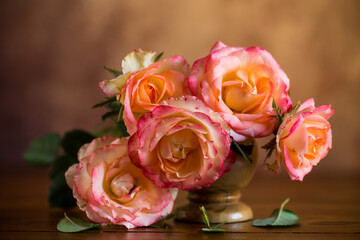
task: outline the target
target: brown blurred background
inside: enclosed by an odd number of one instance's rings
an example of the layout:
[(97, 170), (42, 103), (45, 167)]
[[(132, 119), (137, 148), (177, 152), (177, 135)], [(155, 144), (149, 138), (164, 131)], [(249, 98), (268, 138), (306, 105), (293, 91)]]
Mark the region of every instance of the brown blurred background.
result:
[(206, 55), (213, 44), (218, 40), (233, 46), (249, 46), (258, 45), (272, 53), (291, 80), (291, 96), (294, 102), (303, 101), (314, 96), (317, 105), (331, 104), (337, 113), (330, 119), (333, 129), (333, 149), (313, 172), (329, 174), (359, 172), (360, 164), (358, 153), (360, 142), (359, 104), (360, 76), (360, 1), (344, 0), (257, 0), (253, 1), (219, 0), (123, 0), (85, 0), (81, 1), (47, 0), (6, 0), (0, 2), (0, 15), (1, 133), (1, 170), (18, 168), (31, 169), (20, 157), (30, 140), (48, 132), (61, 132), (74, 128), (88, 129), (98, 124), (103, 110), (90, 110), (91, 105), (105, 98), (97, 84), (104, 79), (110, 79), (111, 75), (103, 69), (103, 65), (114, 68), (120, 68), (121, 60), (128, 52), (140, 47), (146, 50), (165, 51), (164, 58), (178, 54), (186, 57), (191, 65), (195, 60)]

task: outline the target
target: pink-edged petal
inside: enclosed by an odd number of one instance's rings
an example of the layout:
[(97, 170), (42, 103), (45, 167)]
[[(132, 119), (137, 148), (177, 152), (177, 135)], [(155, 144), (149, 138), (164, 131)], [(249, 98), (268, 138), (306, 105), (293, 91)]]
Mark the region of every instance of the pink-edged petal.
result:
[(149, 66), (154, 63), (156, 52), (143, 51), (142, 49), (137, 49), (127, 55), (126, 56), (122, 61), (122, 70), (124, 74), (128, 73), (129, 72), (133, 72), (143, 68), (145, 68)]
[(312, 165), (311, 165), (307, 167), (295, 168), (291, 159), (290, 154), (287, 148), (285, 146), (284, 151), (284, 157), (285, 157), (284, 161), (286, 169), (289, 174), (289, 175), (292, 180), (303, 181), (304, 176), (309, 173), (312, 169)]
[(74, 180), (75, 170), (78, 164), (72, 164), (74, 165), (70, 166), (68, 170), (66, 171), (65, 175), (65, 179), (68, 186), (72, 189), (74, 188)]

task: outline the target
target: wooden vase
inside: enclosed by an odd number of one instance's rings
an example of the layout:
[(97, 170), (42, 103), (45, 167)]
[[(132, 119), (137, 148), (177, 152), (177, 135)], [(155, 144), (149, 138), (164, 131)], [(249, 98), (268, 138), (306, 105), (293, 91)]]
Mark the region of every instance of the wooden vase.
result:
[(246, 204), (240, 201), (241, 194), (240, 191), (249, 183), (253, 176), (256, 169), (258, 155), (257, 146), (255, 141), (244, 143), (246, 145), (247, 153), (253, 161), (251, 165), (241, 154), (236, 154), (236, 160), (232, 165), (230, 171), (226, 173), (209, 187), (194, 191), (188, 191), (187, 197), (189, 201), (186, 205), (180, 207), (175, 210), (175, 216), (177, 220), (202, 223), (202, 215), (199, 209), (201, 206), (205, 206), (210, 223), (220, 223), (225, 221), (228, 223), (246, 221), (252, 219), (253, 215), (252, 209)]

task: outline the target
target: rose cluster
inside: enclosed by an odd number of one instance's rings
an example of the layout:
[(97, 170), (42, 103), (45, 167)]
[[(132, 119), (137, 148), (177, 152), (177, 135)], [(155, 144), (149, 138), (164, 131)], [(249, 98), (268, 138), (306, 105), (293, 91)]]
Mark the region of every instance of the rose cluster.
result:
[(271, 147), (276, 153), (276, 162), (267, 166), (278, 172), (282, 163), (293, 180), (301, 180), (325, 156), (331, 147), (332, 135), (328, 119), (334, 112), (330, 105), (315, 108), (312, 98), (293, 108), (289, 95), (290, 83), (288, 77), (269, 52), (258, 47), (230, 47), (218, 41), (206, 56), (194, 62), (191, 68), (183, 57), (177, 56), (162, 60), (155, 59), (156, 53), (136, 49), (122, 60), (122, 74), (114, 79), (102, 81), (99, 86), (108, 97), (114, 97), (123, 107), (122, 118), (131, 137), (107, 136), (94, 140), (80, 149), (78, 155), (79, 163), (70, 167), (66, 174), (67, 183), (72, 189), (78, 205), (92, 221), (105, 224), (112, 223), (130, 228), (151, 225), (171, 212), (178, 190), (195, 190), (208, 187), (229, 170), (236, 158), (235, 154), (230, 148), (232, 141), (240, 142), (252, 138), (264, 137), (275, 133), (275, 141)]

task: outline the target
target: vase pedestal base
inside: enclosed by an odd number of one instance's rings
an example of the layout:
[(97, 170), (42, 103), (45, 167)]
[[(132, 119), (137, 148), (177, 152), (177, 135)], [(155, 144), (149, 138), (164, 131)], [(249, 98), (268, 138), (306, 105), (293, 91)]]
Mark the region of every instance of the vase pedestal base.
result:
[(202, 204), (190, 202), (186, 205), (180, 207), (176, 209), (175, 213), (175, 217), (177, 220), (190, 222), (203, 223), (201, 210), (200, 209), (201, 205), (205, 207), (210, 223), (220, 223), (225, 221), (228, 223), (240, 222), (247, 221), (253, 218), (253, 213), (250, 207), (246, 204), (241, 202), (219, 203)]
[(189, 202), (175, 210), (175, 216), (177, 220), (202, 223), (202, 213), (200, 209), (201, 205), (205, 207), (210, 223), (221, 223), (225, 221), (228, 223), (248, 221), (253, 218), (253, 213), (251, 208), (246, 204), (240, 201), (241, 195), (241, 191), (251, 180), (256, 169), (257, 161), (257, 143), (250, 139), (247, 143), (243, 142), (242, 148), (246, 150), (246, 155), (250, 157), (253, 161), (251, 165), (241, 154), (236, 154), (236, 161), (231, 165), (231, 170), (227, 172), (213, 183), (210, 187), (192, 191), (188, 191), (187, 198)]

